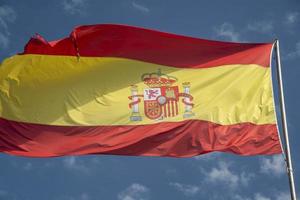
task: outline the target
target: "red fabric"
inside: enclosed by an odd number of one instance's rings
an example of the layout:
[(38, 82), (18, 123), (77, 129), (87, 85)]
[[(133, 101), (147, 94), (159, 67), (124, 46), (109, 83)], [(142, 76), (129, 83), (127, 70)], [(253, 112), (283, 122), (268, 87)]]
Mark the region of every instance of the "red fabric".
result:
[(75, 28), (69, 37), (60, 40), (47, 43), (44, 39), (40, 37), (32, 38), (25, 47), (23, 54), (65, 55), (74, 56), (78, 53), (82, 56), (89, 57), (116, 57), (134, 59), (164, 65), (177, 67), (198, 68), (215, 67), (220, 65), (241, 64), (257, 64), (263, 67), (269, 67), (271, 49), (273, 43), (241, 43), (223, 42), (207, 40), (183, 36), (146, 29), (122, 25), (105, 24), (107, 25), (96, 25), (82, 26)]
[[(275, 154), (282, 153), (275, 124), (258, 125), (249, 123), (243, 123), (231, 125), (221, 125), (206, 121), (196, 120), (190, 120), (178, 122), (165, 122), (146, 125), (100, 126), (65, 126), (43, 125), (12, 121), (0, 118), (0, 151), (14, 155), (37, 157), (47, 157), (69, 155), (102, 154), (151, 156), (189, 157), (214, 151), (229, 152), (241, 155)], [(115, 57), (132, 59), (169, 66), (181, 68), (199, 68), (216, 67), (221, 65), (242, 64), (246, 67), (250, 64), (255, 64), (269, 68), (272, 43), (248, 44), (212, 41), (182, 36), (140, 28), (121, 25), (98, 25), (82, 26), (75, 28), (69, 37), (60, 40), (48, 42), (39, 35), (29, 41), (25, 48), (23, 54), (61, 55), (71, 56), (100, 57)]]
[(214, 151), (228, 152), (243, 155), (274, 154), (281, 153), (281, 149), (278, 137), (276, 125), (272, 124), (260, 125), (256, 125), (249, 123), (244, 123), (232, 125), (220, 125), (206, 121), (194, 120), (189, 120), (181, 122), (166, 122), (148, 125), (128, 126), (59, 126), (41, 125), (17, 122), (0, 119), (0, 151), (14, 155), (36, 157), (47, 157), (67, 155), (102, 154), (127, 155), (138, 156), (159, 156), (182, 157), (189, 157)]

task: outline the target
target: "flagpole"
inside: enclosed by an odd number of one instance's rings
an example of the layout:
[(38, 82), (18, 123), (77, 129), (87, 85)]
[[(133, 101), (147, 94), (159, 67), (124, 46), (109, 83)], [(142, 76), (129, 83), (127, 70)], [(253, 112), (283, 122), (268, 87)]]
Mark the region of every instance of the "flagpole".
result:
[(279, 92), (280, 109), (281, 113), (281, 121), (284, 139), (284, 143), (285, 147), (284, 149), (285, 153), (285, 159), (289, 181), (291, 197), (291, 200), (296, 200), (296, 194), (294, 178), (293, 173), (293, 169), (292, 165), (290, 148), (289, 141), (287, 124), (286, 115), (285, 105), (283, 89), (282, 75), (281, 68), (280, 54), (279, 45), (279, 40), (277, 39), (275, 40), (276, 60), (277, 77)]

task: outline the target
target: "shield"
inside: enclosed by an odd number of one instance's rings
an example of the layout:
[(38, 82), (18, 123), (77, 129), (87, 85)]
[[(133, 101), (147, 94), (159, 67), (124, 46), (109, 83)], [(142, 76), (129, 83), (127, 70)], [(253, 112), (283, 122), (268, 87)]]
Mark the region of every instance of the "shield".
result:
[(146, 116), (150, 119), (155, 119), (159, 118), (162, 114), (162, 109), (158, 102), (159, 101), (153, 100), (146, 100), (148, 101), (144, 101), (144, 112)]
[(157, 99), (161, 94), (161, 88), (145, 88), (144, 91), (144, 111), (146, 116), (150, 119), (156, 119), (160, 117), (162, 113), (162, 110), (160, 105)]
[(161, 92), (164, 97), (166, 97), (167, 101), (166, 104), (162, 105), (163, 107), (163, 114), (165, 118), (169, 117), (173, 117), (178, 115), (178, 108), (179, 94), (179, 90), (178, 86), (173, 86), (171, 87), (163, 87), (161, 88)]

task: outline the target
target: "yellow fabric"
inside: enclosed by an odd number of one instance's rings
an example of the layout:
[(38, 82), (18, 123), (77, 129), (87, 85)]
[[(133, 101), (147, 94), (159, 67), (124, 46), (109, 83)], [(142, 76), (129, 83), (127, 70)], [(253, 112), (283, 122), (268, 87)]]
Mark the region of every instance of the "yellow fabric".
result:
[(193, 97), (194, 106), (191, 111), (195, 114), (191, 119), (201, 119), (225, 125), (247, 122), (258, 124), (275, 123), (275, 119), (270, 77), (270, 69), (256, 65), (231, 65), (200, 69), (178, 68), (133, 60), (120, 58), (107, 57), (103, 58), (89, 57), (81, 57), (78, 61), (77, 57), (63, 56), (35, 55), (17, 55), (5, 60), (0, 66), (0, 117), (10, 120), (40, 124), (63, 125), (126, 125), (147, 124), (170, 121), (182, 121), (185, 108), (180, 99), (178, 103), (180, 113), (175, 117), (166, 118), (161, 120), (152, 120), (145, 117), (143, 99), (139, 104), (139, 110), (143, 121), (130, 121), (131, 111), (129, 107), (131, 100), (127, 99), (131, 94), (131, 85), (137, 85), (139, 95), (143, 93), (143, 89), (147, 87), (141, 79), (142, 74), (156, 72), (160, 69), (162, 73), (175, 77), (179, 80), (173, 85), (178, 85), (180, 92), (183, 92), (182, 83), (190, 81), (190, 93)]

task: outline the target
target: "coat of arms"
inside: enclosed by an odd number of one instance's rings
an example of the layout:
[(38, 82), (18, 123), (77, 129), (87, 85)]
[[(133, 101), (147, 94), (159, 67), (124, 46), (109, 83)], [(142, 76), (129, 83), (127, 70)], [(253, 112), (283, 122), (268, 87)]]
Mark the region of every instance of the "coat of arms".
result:
[(194, 116), (194, 113), (192, 112), (193, 104), (192, 102), (193, 98), (190, 92), (190, 83), (188, 82), (183, 83), (182, 86), (183, 92), (180, 92), (179, 86), (176, 83), (178, 78), (171, 76), (162, 73), (159, 69), (158, 72), (142, 74), (141, 79), (147, 87), (143, 89), (143, 94), (138, 94), (138, 88), (135, 84), (131, 86), (131, 93), (129, 106), (132, 112), (130, 118), (131, 121), (141, 121), (142, 117), (139, 110), (139, 103), (141, 103), (141, 98), (143, 98), (144, 109), (144, 113), (147, 118), (154, 120), (161, 120), (165, 118), (170, 118), (179, 115), (179, 107), (180, 98), (182, 98), (182, 102), (185, 106), (185, 110), (183, 114), (183, 118), (188, 118)]

